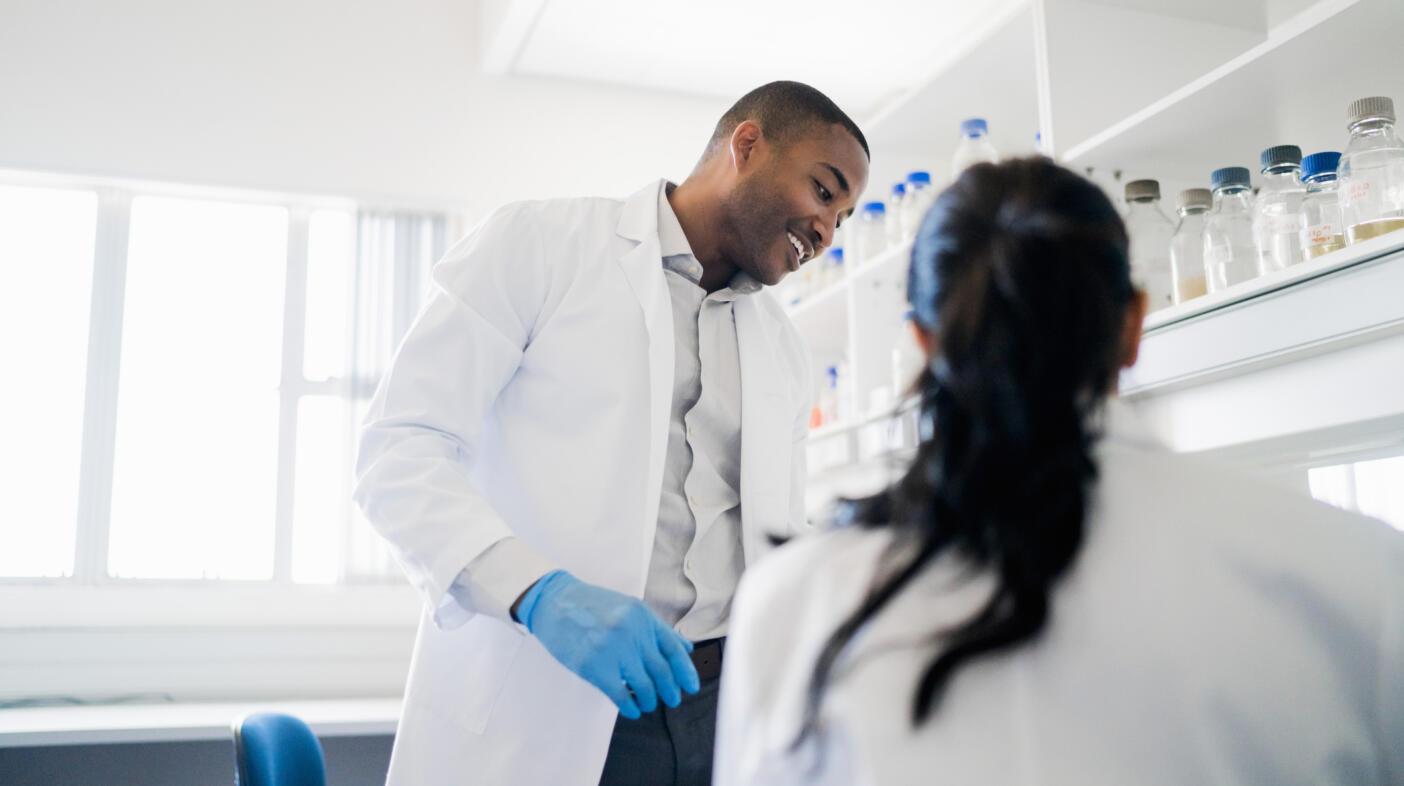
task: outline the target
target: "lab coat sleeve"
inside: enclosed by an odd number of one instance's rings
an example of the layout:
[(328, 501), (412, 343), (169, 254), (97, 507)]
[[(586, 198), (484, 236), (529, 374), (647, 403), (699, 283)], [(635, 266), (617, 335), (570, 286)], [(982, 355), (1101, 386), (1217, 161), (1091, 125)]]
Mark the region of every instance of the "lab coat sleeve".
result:
[(507, 537), (495, 543), (466, 566), (450, 587), (449, 594), (461, 608), (473, 610), (516, 625), (510, 609), (517, 599), (540, 578), (559, 567), (538, 554), (515, 537)]
[(449, 593), (464, 568), (493, 545), (512, 535), (512, 529), (472, 485), (468, 471), (478, 451), (483, 424), (500, 392), (511, 380), (538, 324), (544, 324), (554, 278), (549, 255), (540, 246), (544, 233), (529, 203), (505, 207), (479, 225), (434, 267), (432, 294), (400, 346), (371, 403), (360, 436), (354, 497), (371, 524), (389, 543), (396, 558), (433, 613), (434, 622), (445, 629), (459, 626), (480, 610), (459, 605), (472, 593)]

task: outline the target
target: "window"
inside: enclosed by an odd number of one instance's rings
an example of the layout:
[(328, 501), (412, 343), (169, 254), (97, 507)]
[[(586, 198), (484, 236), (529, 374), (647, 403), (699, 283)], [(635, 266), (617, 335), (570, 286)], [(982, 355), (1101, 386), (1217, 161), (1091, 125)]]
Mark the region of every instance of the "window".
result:
[(103, 182), (86, 189), (34, 187), (37, 175), (0, 189), (0, 362), (15, 373), (0, 390), (0, 403), (11, 416), (0, 422), (0, 476), (8, 511), (0, 520), (0, 579), (95, 583), (138, 580), (220, 580), (322, 583), (401, 581), (386, 548), (349, 500), (356, 428), (392, 352), (422, 301), (430, 265), (445, 251), (446, 215), (371, 211), (233, 194), (216, 197), (171, 189), (156, 192)]
[(1312, 496), (1318, 500), (1384, 520), (1396, 528), (1404, 531), (1404, 455), (1312, 469), (1307, 473)]
[(0, 446), (0, 484), (7, 512), (0, 519), (0, 577), (60, 577), (73, 575), (82, 451), (89, 322), (92, 294), (97, 197), (94, 191), (0, 186), (0, 367), (5, 369), (6, 384), (0, 386)]
[(273, 576), (284, 287), (287, 264), (288, 211), (281, 207), (138, 196), (132, 203), (124, 308), (108, 564), (111, 576), (130, 578), (194, 578), (269, 579)]

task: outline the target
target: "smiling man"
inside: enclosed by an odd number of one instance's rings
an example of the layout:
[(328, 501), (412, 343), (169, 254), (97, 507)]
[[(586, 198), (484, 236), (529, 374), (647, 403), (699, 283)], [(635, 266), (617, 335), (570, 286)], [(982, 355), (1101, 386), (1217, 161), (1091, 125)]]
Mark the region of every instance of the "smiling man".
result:
[(460, 242), (434, 270), (434, 293), (403, 343), (369, 410), (358, 457), (356, 498), (426, 600), (388, 779), (394, 784), (710, 784), (718, 680), (733, 593), (743, 570), (764, 552), (771, 536), (795, 534), (803, 522), (804, 442), (813, 381), (801, 341), (774, 300), (761, 291), (822, 253), (866, 185), (870, 152), (858, 127), (823, 94), (803, 84), (776, 81), (746, 94), (723, 116), (694, 172), (679, 185), (659, 180), (626, 200), (586, 199), (513, 204), (498, 211)]

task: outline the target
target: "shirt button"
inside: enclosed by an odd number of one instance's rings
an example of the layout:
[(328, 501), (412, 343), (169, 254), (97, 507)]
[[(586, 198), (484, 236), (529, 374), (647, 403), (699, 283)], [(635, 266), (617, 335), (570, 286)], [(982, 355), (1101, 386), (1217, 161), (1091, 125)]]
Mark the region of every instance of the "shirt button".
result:
[(685, 571), (691, 573), (693, 566), (691, 560), (687, 559), (684, 564)]
[(691, 505), (696, 506), (697, 502), (695, 495), (689, 495), (688, 500)]
[(686, 431), (689, 438), (695, 437), (695, 431), (692, 425), (688, 425)]

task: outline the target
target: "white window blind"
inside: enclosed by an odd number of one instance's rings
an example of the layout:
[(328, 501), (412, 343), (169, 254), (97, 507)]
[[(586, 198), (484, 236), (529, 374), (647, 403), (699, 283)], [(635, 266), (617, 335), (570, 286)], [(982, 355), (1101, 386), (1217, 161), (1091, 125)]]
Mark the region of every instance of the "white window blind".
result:
[(203, 190), (184, 196), (167, 187), (154, 194), (105, 182), (90, 188), (52, 188), (0, 182), (0, 360), (18, 383), (0, 386), (0, 405), (15, 416), (0, 423), (0, 478), (11, 514), (0, 518), (0, 579), (95, 583), (178, 580), (350, 583), (402, 581), (387, 549), (349, 501), (356, 430), (380, 376), (424, 299), (430, 268), (446, 248), (449, 221), (443, 213), (361, 210), (239, 194), (224, 200)]

